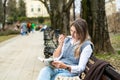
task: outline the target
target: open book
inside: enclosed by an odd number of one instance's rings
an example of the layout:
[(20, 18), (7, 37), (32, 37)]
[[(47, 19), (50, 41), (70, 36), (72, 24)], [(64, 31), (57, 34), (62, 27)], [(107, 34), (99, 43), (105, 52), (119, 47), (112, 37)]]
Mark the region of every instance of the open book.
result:
[(37, 58), (47, 66), (50, 66), (54, 68), (55, 67), (50, 64), (55, 60), (52, 58), (43, 58), (39, 57)]

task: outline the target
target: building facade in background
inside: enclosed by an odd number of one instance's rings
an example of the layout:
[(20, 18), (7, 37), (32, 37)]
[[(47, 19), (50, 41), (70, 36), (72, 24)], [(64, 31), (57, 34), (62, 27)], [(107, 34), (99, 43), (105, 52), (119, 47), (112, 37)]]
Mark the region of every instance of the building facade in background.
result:
[(105, 5), (106, 11), (106, 15), (108, 16), (114, 14), (112, 13), (116, 13), (116, 1), (114, 0), (113, 1), (107, 0)]
[[(47, 17), (50, 15), (48, 13), (43, 3), (40, 2), (39, 0), (25, 0), (25, 3), (26, 3), (26, 15), (27, 17), (40, 17), (40, 16)], [(108, 16), (108, 15), (112, 15), (113, 13), (116, 13), (116, 11), (118, 11), (118, 9), (117, 6), (116, 6), (118, 2), (117, 2), (117, 0), (112, 0), (112, 3), (111, 0), (106, 0), (106, 4), (105, 7), (106, 7), (106, 14)], [(72, 13), (72, 8), (70, 12), (71, 12), (71, 14), (74, 14)], [(80, 9), (76, 9), (76, 11), (80, 10)], [(76, 0), (77, 1), (77, 0)], [(120, 5), (119, 5), (120, 6)], [(77, 12), (76, 13), (77, 13)]]
[(42, 17), (40, 16), (44, 17), (48, 17), (49, 15), (43, 3), (42, 3), (38, 0), (25, 0), (26, 6), (26, 16), (29, 17)]

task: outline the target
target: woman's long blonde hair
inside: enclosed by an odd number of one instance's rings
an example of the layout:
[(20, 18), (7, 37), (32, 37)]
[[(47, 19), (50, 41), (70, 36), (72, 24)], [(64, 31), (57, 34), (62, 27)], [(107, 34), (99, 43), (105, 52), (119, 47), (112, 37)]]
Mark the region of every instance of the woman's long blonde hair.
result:
[(84, 19), (78, 18), (80, 19), (76, 19), (71, 25), (72, 26), (74, 26), (77, 32), (77, 36), (79, 37), (80, 42), (79, 46), (75, 49), (75, 54), (74, 55), (77, 59), (80, 55), (80, 49), (82, 45), (82, 43), (86, 40), (90, 39), (88, 31), (88, 27), (87, 23)]

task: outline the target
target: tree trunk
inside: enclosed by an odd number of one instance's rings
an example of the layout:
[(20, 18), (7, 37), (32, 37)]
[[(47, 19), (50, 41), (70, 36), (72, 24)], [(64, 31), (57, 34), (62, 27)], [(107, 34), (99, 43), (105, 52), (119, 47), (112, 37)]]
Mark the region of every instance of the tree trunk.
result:
[[(69, 34), (69, 27), (70, 13), (70, 8), (74, 0), (68, 0), (70, 1), (64, 0), (53, 0), (55, 1), (51, 0), (48, 0), (48, 2), (45, 0), (44, 1), (40, 0), (45, 6), (50, 16), (51, 22), (51, 27), (55, 30), (56, 29), (60, 29), (60, 32), (63, 33)], [(49, 2), (49, 7), (48, 5)]]
[(3, 22), (3, 5), (2, 0), (0, 0), (0, 23)]
[(83, 18), (87, 21), (88, 25), (88, 27), (89, 33), (92, 39), (93, 39), (93, 34), (92, 36), (93, 32), (93, 19), (91, 7), (91, 3), (90, 0), (84, 0), (81, 2), (82, 6), (81, 10), (82, 14), (81, 12), (82, 19)]
[(69, 16), (69, 11), (67, 12), (58, 13), (57, 15), (52, 15), (54, 16), (50, 15), (53, 17), (50, 17), (51, 21), (51, 25), (55, 31), (55, 29), (60, 29), (61, 31), (59, 32), (69, 34), (69, 30), (68, 32), (69, 28), (69, 19), (70, 21)]
[(7, 0), (4, 0), (3, 7), (4, 8), (3, 11), (4, 15), (3, 13), (3, 25), (2, 30), (4, 31), (5, 30), (5, 26), (6, 20), (5, 22), (6, 18), (6, 4)]
[(75, 8), (75, 0), (74, 0), (73, 5), (73, 18), (75, 21), (76, 17)]
[[(87, 20), (89, 28), (88, 27), (89, 31), (89, 32), (92, 38), (92, 40), (95, 46), (95, 53), (107, 53), (105, 52), (110, 53), (114, 53), (114, 50), (112, 46), (111, 45), (110, 39), (108, 31), (108, 27), (106, 18), (105, 9), (105, 0), (91, 0), (93, 1), (89, 0), (83, 0), (82, 4), (83, 6), (82, 5), (83, 9), (83, 13), (82, 14), (83, 18), (85, 18)], [(85, 12), (84, 10), (85, 8)]]

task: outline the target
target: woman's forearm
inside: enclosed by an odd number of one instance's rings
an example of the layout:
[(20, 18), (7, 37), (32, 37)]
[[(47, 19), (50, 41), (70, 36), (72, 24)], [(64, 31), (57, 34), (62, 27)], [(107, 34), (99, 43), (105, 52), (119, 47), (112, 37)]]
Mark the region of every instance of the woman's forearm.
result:
[(59, 57), (61, 53), (62, 48), (62, 44), (61, 45), (60, 44), (54, 52), (53, 55), (54, 59), (55, 58)]
[(54, 51), (53, 56), (55, 58), (59, 57), (61, 53), (62, 47), (64, 42), (65, 36), (66, 35), (63, 34), (59, 35), (59, 36), (58, 40), (59, 44), (56, 50)]

